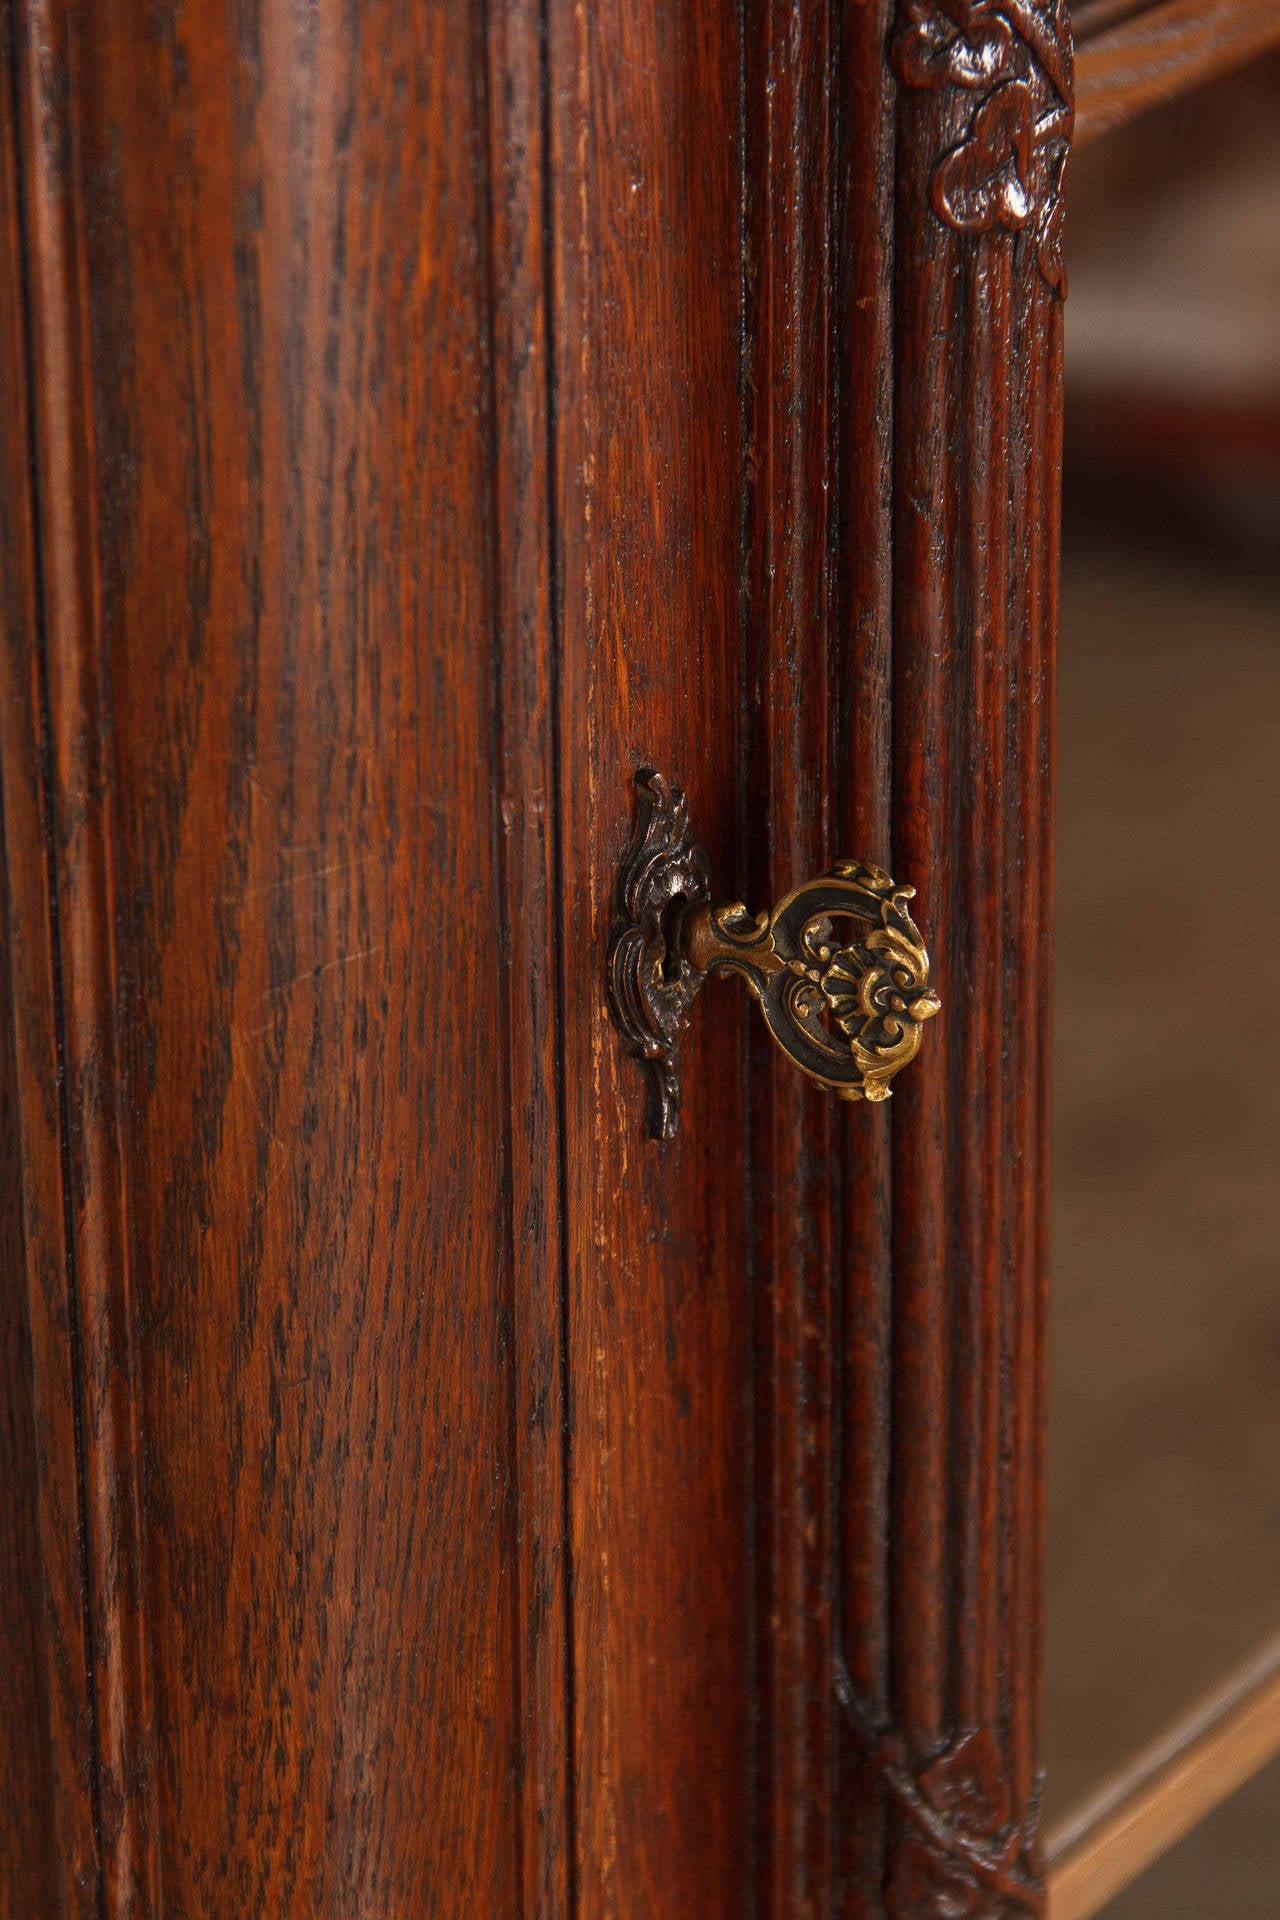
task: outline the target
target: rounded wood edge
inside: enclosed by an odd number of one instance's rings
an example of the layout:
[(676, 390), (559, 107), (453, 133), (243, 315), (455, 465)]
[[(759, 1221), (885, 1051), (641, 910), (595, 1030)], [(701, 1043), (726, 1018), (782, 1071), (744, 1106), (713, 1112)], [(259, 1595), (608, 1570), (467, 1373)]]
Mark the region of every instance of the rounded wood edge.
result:
[(1220, 1687), (1202, 1699), (1161, 1738), (1139, 1754), (1049, 1836), (1048, 1920), (1087, 1920), (1280, 1752), (1280, 1636), (1276, 1636)]

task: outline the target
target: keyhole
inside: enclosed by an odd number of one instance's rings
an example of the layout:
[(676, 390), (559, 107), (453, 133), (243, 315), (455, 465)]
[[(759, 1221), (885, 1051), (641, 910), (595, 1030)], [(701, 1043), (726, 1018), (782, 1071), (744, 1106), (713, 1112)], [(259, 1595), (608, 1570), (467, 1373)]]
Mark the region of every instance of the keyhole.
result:
[(661, 970), (663, 983), (668, 986), (674, 986), (679, 980), (682, 961), (680, 946), (681, 925), (688, 903), (686, 893), (682, 891), (675, 894), (662, 911), (659, 922), (664, 944), (664, 950)]

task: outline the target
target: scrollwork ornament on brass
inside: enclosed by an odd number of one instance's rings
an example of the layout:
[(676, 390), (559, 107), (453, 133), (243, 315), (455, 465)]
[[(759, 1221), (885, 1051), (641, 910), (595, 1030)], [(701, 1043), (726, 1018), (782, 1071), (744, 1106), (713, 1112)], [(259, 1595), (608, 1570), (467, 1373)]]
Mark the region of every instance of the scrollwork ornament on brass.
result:
[(649, 1131), (654, 1138), (671, 1139), (677, 1131), (680, 1104), (679, 1039), (704, 977), (680, 951), (676, 933), (684, 908), (704, 904), (711, 894), (706, 851), (690, 839), (684, 794), (651, 768), (636, 773), (638, 808), (631, 841), (619, 869), (608, 964), (611, 1009), (631, 1051), (641, 1060), (649, 1079)]
[(898, 885), (880, 868), (845, 859), (792, 891), (772, 910), (753, 915), (739, 902), (712, 902), (707, 856), (690, 837), (684, 795), (647, 767), (637, 772), (638, 811), (633, 835), (619, 870), (607, 970), (611, 1009), (632, 1053), (642, 1061), (650, 1078), (649, 1132), (669, 1140), (677, 1131), (680, 1096), (679, 1044), (694, 1000), (709, 973), (737, 973), (752, 993), (779, 1048), (815, 1083), (847, 1100), (881, 1101), (889, 1096), (891, 1078), (917, 1054), (924, 1023), (939, 1011), (923, 940), (907, 908), (915, 889)]

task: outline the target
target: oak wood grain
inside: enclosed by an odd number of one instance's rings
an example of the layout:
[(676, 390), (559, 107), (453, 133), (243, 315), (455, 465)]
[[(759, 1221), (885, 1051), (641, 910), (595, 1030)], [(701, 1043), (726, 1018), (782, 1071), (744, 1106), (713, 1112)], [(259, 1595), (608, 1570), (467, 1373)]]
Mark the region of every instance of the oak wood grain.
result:
[[(38, 1758), (18, 1788), (42, 1808), (0, 1867), (60, 1919), (514, 1915), (924, 1919), (966, 1900), (1035, 1911), (1044, 1016), (1060, 320), (1030, 236), (946, 226), (930, 185), (975, 104), (962, 88), (903, 92), (890, 61), (902, 9), (811, 0), (624, 11), (521, 0), (403, 9), (25, 0), (11, 8), (0, 341), (20, 405), (6, 416), (1, 744), (10, 1059), (20, 1183), (0, 1193), (0, 1230), (22, 1257), (3, 1325), (15, 1482), (0, 1517), (24, 1577), (0, 1619), (27, 1659), (5, 1695)], [(736, 993), (708, 988), (689, 1037), (678, 1140), (645, 1140), (640, 1076), (608, 1023), (602, 982), (614, 869), (629, 832), (632, 770), (647, 762), (684, 784), (719, 886), (764, 900), (848, 851), (915, 881), (948, 1012), (888, 1112), (834, 1108), (768, 1051)], [(1003, 1868), (970, 1870), (1000, 1821), (1017, 1845)]]
[[(747, 778), (741, 803), (745, 897), (773, 901), (830, 863), (839, 799), (830, 740), (830, 685), (825, 668), (836, 626), (839, 444), (834, 421), (836, 354), (836, 17), (833, 8), (780, 3), (760, 7), (748, 40), (745, 72), (747, 324), (750, 351), (747, 519), (745, 525)], [(759, 1909), (772, 1917), (822, 1911), (830, 1895), (837, 1814), (832, 1771), (835, 1705), (829, 1681), (833, 1623), (833, 1452), (837, 1342), (839, 1184), (833, 1159), (840, 1119), (830, 1099), (803, 1085), (762, 1032), (752, 1031), (750, 1057), (753, 1264), (756, 1299), (755, 1438), (758, 1514), (756, 1709), (759, 1729)]]
[[(39, 1177), (63, 1193), (70, 1238), (55, 1266), (82, 1329), (82, 1376), (66, 1406), (37, 1374), (38, 1413), (80, 1457), (51, 1476), (83, 1524), (86, 1598), (69, 1568), (50, 1582), (70, 1620), (84, 1607), (92, 1658), (55, 1765), (83, 1787), (98, 1840), (69, 1855), (75, 1899), (99, 1914), (558, 1912), (563, 1881), (562, 1588), (555, 1124), (536, 1079), (552, 1044), (548, 960), (547, 845), (537, 799), (549, 748), (538, 563), (515, 555), (500, 594), (492, 557), (544, 445), (516, 364), (542, 275), (539, 229), (511, 188), (542, 107), (537, 65), (520, 52), (532, 97), (485, 112), (487, 61), (506, 57), (465, 6), (422, 17), (193, 8), (164, 20), (123, 0), (92, 15), (26, 8), (16, 58), (28, 174), (25, 278), (31, 295), (45, 678), (56, 1022), (29, 1084), (66, 1063), (61, 1137), (38, 1142)], [(500, 343), (492, 329), (489, 167), (503, 188), (500, 270), (529, 262)], [(7, 709), (5, 756), (42, 735)]]
[(677, 1140), (659, 1145), (643, 1136), (642, 1077), (608, 1021), (603, 988), (614, 872), (630, 832), (632, 771), (651, 764), (685, 787), (716, 872), (733, 872), (740, 830), (743, 450), (743, 320), (738, 7), (586, 9), (553, 0), (548, 19), (555, 309), (556, 518), (561, 662), (565, 1153), (569, 1307), (577, 1910), (583, 1920), (671, 1911), (709, 1915), (750, 1910), (752, 1772), (750, 1415), (752, 1295), (746, 1253), (745, 1010), (730, 993), (705, 994), (685, 1058), (683, 1115)]
[[(1047, 1018), (1061, 357), (1061, 309), (1030, 231), (965, 230), (937, 195), (936, 168), (967, 139), (974, 108), (963, 87), (924, 84), (901, 91), (860, 61), (848, 77), (861, 130), (848, 138), (865, 205), (892, 172), (891, 222), (865, 234), (855, 282), (866, 376), (892, 424), (849, 455), (851, 622), (838, 663), (862, 698), (869, 779), (855, 812), (871, 835), (888, 838), (890, 870), (916, 885), (944, 1011), (915, 1072), (895, 1089), (889, 1166), (864, 1141), (850, 1142), (847, 1377), (841, 1389), (848, 1437), (840, 1489), (844, 1545), (841, 1692), (846, 1711), (848, 1814), (842, 1910), (851, 1915), (1038, 1912), (1043, 1898), (1037, 1839)], [(1051, 8), (1036, 12), (1046, 56), (1062, 62), (1052, 83), (1069, 119), (1069, 52)], [(874, 570), (885, 514), (892, 522), (890, 581)], [(867, 679), (890, 688), (889, 744)], [(847, 378), (861, 408), (860, 359)], [(905, 31), (902, 13), (878, 27)]]

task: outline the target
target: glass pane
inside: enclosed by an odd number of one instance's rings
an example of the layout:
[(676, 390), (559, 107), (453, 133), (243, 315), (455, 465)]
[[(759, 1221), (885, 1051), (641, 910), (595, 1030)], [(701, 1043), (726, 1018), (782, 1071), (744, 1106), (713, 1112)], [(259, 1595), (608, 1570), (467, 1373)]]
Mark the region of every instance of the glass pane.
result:
[(1125, 128), (1079, 155), (1071, 205), (1061, 697), (1047, 1749), (1051, 1820), (1280, 1624), (1280, 246), (1280, 64), (1267, 63)]
[(1104, 1920), (1220, 1920), (1274, 1920), (1280, 1905), (1280, 1762), (1275, 1762), (1239, 1791), (1104, 1909)]

